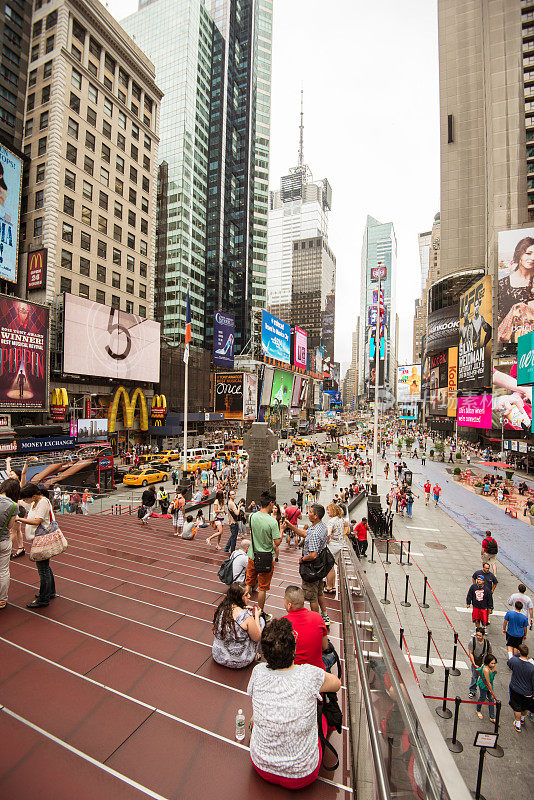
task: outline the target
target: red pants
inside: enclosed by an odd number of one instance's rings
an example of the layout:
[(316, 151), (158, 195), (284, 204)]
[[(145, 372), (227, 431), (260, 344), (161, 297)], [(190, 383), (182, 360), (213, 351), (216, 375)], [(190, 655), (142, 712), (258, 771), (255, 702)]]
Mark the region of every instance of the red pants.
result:
[(488, 623), (488, 609), (479, 609), (473, 607), (472, 612), (472, 618), (473, 622), (480, 621), (485, 627)]
[[(307, 786), (317, 779), (320, 770), (322, 759), (322, 748), (320, 738), (318, 742), (319, 754), (319, 760), (316, 768), (310, 775), (299, 778), (289, 778), (265, 772), (260, 769), (252, 762), (254, 768), (261, 778), (271, 783), (279, 785), (285, 788), (296, 790)], [(323, 732), (326, 738), (327, 730), (327, 724), (326, 719), (323, 714), (322, 719)]]

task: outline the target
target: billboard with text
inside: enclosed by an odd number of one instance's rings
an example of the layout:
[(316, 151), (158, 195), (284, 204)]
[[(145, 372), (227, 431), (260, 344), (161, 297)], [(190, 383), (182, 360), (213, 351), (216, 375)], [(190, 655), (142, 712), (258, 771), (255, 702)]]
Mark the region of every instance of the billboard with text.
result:
[(399, 366), (397, 374), (397, 403), (403, 402), (419, 400), (421, 396), (421, 364), (415, 364), (417, 365)]
[(0, 278), (13, 283), (17, 283), (18, 265), (20, 209), (22, 182), (22, 160), (16, 156), (2, 144), (0, 144)]
[(492, 429), (492, 394), (481, 394), (466, 397), (458, 397), (457, 404), (457, 424), (461, 427), (470, 427), (480, 429)]
[(291, 330), (289, 325), (263, 309), (262, 314), (262, 332), (261, 336), (262, 344), (262, 352), (265, 356), (290, 364), (291, 359), (290, 354)]
[(224, 367), (228, 369), (233, 369), (234, 363), (235, 319), (233, 315), (220, 311), (216, 311), (214, 317), (214, 328), (213, 355), (214, 365)]
[(47, 307), (5, 296), (0, 296), (0, 407), (4, 410), (46, 410), (48, 406), (49, 350), (49, 311)]
[(217, 373), (215, 377), (215, 412), (223, 413), (225, 419), (243, 420), (243, 373)]
[(295, 366), (306, 370), (307, 360), (307, 332), (296, 326), (294, 328), (294, 358), (293, 362)]
[(501, 352), (513, 354), (516, 350), (518, 337), (534, 330), (534, 310), (532, 306), (532, 282), (534, 274), (534, 226), (520, 229), (500, 231), (498, 235), (498, 341)]
[(459, 311), (459, 320), (458, 387), (460, 391), (475, 391), (491, 386), (492, 332), (492, 299), (491, 276), (486, 275), (460, 296)]

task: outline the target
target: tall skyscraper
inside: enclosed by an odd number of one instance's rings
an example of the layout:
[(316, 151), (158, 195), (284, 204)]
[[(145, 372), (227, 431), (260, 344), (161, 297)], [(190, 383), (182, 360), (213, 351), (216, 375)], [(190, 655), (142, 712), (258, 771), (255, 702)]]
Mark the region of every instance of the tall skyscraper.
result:
[(381, 349), (380, 360), (384, 362), (384, 379), (380, 382), (393, 393), (395, 388), (397, 353), (396, 274), (397, 247), (393, 223), (381, 223), (368, 215), (364, 233), (361, 262), (359, 352), (358, 395), (367, 394), (369, 387), (369, 379), (374, 370), (374, 350), (376, 339), (376, 303), (378, 280), (375, 270), (380, 266), (385, 270), (385, 276), (380, 283), (384, 294), (385, 322), (383, 333), (384, 342), (378, 342)]
[(272, 0), (141, 0), (138, 11), (121, 23), (155, 63), (157, 79), (164, 93), (161, 111), (160, 169), (158, 195), (158, 231), (156, 308), (166, 336), (177, 343), (184, 335), (186, 287), (190, 287), (193, 343), (212, 346), (214, 310), (222, 309), (235, 315), (237, 352), (245, 346), (250, 334), (250, 308), (266, 303), (267, 199), (270, 121)]
[(435, 215), (431, 231), (418, 234), (421, 276), (421, 297), (415, 301), (415, 309), (413, 327), (413, 363), (420, 363), (422, 356), (422, 345), (427, 326), (428, 316), (428, 289), (439, 276), (440, 228), (440, 212)]
[(315, 348), (322, 347), (324, 357), (334, 361), (335, 295), (336, 259), (329, 247), (326, 238), (322, 236), (293, 240), (291, 304), (289, 318), (290, 324), (306, 329), (308, 336), (308, 352), (313, 352)]
[(358, 352), (359, 332), (360, 318), (358, 317), (356, 329), (352, 334), (352, 341), (351, 362), (348, 368), (343, 381), (343, 405), (345, 409), (351, 409), (357, 405), (358, 393)]
[[(14, 147), (19, 153), (22, 148), (23, 125), (31, 25), (32, 4), (23, 0), (0, 0), (0, 141), (8, 147)], [(32, 60), (35, 53), (32, 49)]]
[(432, 231), (423, 232), (418, 234), (418, 241), (421, 277), (421, 292), (424, 291), (425, 286), (428, 275), (429, 261), (430, 247), (431, 245)]

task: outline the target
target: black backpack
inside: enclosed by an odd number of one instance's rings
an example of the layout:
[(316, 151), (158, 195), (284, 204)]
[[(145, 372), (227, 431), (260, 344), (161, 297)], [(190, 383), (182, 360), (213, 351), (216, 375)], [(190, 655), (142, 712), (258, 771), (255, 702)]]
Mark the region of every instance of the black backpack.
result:
[(498, 547), (497, 542), (493, 539), (492, 538), (487, 542), (486, 549), (486, 553), (489, 555), (496, 555), (498, 552)]
[(218, 572), (218, 576), (220, 580), (224, 583), (229, 586), (233, 583), (233, 559), (231, 556), (223, 562), (220, 567)]

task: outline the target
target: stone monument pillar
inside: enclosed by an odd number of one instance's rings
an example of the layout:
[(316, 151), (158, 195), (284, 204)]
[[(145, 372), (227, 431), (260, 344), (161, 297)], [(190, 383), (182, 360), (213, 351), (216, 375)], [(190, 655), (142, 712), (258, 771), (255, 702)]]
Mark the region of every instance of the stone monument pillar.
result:
[(278, 446), (278, 439), (266, 422), (253, 422), (251, 428), (243, 437), (243, 447), (248, 452), (249, 458), (246, 504), (247, 509), (252, 500), (259, 504), (261, 492), (270, 491), (275, 499), (276, 489), (271, 477), (271, 456)]

